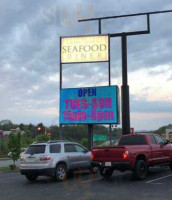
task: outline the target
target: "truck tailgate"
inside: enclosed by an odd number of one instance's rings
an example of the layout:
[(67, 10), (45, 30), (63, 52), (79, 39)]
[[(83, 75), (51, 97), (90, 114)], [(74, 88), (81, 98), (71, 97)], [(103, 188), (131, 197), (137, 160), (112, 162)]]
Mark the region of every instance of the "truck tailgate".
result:
[(92, 149), (92, 159), (93, 161), (106, 162), (113, 162), (117, 161), (118, 162), (123, 161), (123, 153), (124, 153), (126, 148), (123, 146), (117, 146), (113, 147), (96, 147)]

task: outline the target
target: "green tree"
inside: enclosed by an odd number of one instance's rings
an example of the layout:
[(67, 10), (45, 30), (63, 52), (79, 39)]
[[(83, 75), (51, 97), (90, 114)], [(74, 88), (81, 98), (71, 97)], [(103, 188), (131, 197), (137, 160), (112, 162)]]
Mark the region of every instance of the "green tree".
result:
[(40, 141), (43, 142), (41, 141), (46, 142), (50, 140), (50, 136), (44, 135), (38, 135), (35, 137), (35, 141)]
[(19, 126), (20, 130), (23, 131), (24, 131), (24, 124), (22, 122)]
[(161, 135), (166, 133), (166, 129), (168, 129), (172, 124), (168, 124), (168, 125), (160, 127), (160, 128), (154, 131), (154, 133)]
[(88, 139), (84, 138), (81, 140), (81, 144), (85, 147), (88, 148)]
[(10, 120), (2, 120), (4, 121), (0, 121), (0, 126), (1, 124), (0, 128), (1, 126), (0, 130), (1, 129), (5, 131), (10, 131), (12, 129), (17, 128), (17, 126), (13, 124)]
[(31, 132), (34, 131), (34, 125), (30, 123), (28, 126), (28, 128)]
[(8, 136), (4, 136), (2, 139), (2, 150), (6, 156), (7, 156), (7, 155), (9, 152), (8, 146), (9, 138)]
[(55, 125), (51, 126), (50, 127), (50, 132), (52, 133), (51, 138), (57, 140), (59, 139), (59, 127)]
[(9, 138), (8, 147), (10, 152), (11, 152), (13, 163), (14, 161), (14, 166), (15, 164), (15, 162), (19, 159), (21, 151), (20, 136), (21, 138), (20, 133), (10, 133)]
[(21, 135), (21, 147), (26, 148), (24, 147), (28, 147), (32, 142), (33, 144), (34, 140), (31, 136), (30, 137), (31, 133), (32, 132), (29, 131), (25, 132), (25, 133)]

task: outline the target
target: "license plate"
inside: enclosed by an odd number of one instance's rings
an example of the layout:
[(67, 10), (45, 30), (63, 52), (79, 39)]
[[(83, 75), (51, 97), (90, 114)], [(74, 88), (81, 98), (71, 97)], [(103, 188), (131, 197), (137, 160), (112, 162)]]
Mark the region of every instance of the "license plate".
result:
[(111, 162), (105, 162), (105, 166), (109, 166), (110, 167), (111, 166)]
[(27, 158), (27, 162), (29, 162), (30, 163), (35, 161), (35, 159), (33, 158)]

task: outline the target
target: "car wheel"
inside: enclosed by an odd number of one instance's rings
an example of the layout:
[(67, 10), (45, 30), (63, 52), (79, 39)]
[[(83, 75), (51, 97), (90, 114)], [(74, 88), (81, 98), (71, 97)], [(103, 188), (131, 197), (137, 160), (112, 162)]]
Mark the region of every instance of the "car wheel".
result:
[(36, 175), (26, 175), (26, 177), (28, 180), (32, 182), (36, 181), (36, 180), (38, 176)]
[(102, 168), (100, 168), (100, 175), (104, 177), (105, 178), (111, 177), (113, 173), (113, 169), (104, 167)]
[(134, 170), (133, 169), (133, 174), (136, 179), (141, 180), (145, 179), (147, 177), (148, 169), (146, 162), (143, 160), (137, 160), (136, 163)]
[(55, 179), (58, 181), (64, 181), (67, 177), (67, 169), (65, 165), (63, 164), (61, 164), (57, 166), (56, 169)]

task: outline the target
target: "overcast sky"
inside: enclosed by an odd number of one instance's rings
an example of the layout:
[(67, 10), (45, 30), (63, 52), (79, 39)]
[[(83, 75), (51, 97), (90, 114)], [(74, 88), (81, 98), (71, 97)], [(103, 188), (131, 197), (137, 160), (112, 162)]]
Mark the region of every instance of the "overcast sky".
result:
[[(94, 34), (98, 33), (97, 22), (77, 23), (78, 19), (113, 15), (117, 15), (151, 11), (172, 9), (172, 0), (166, 0), (89, 0), (85, 1), (81, 0), (53, 0), (49, 1), (45, 0), (0, 0), (0, 108), (0, 120), (9, 119), (15, 123), (31, 123), (35, 124), (42, 122), (48, 126), (58, 124), (59, 94), (59, 37), (62, 36)], [(160, 126), (172, 123), (172, 19), (172, 13), (156, 15), (151, 16), (151, 34), (147, 35), (133, 36), (128, 38), (128, 75), (130, 90), (131, 127), (135, 127), (136, 130), (150, 130), (159, 128)], [(74, 87), (106, 85), (108, 76), (107, 64), (79, 64), (75, 65), (65, 65), (63, 68), (63, 87)], [(108, 33), (141, 30), (146, 28), (146, 17), (133, 17), (128, 19), (107, 20), (102, 23), (102, 33)], [(120, 38), (111, 38), (111, 50), (112, 84), (116, 84), (121, 88), (121, 43)]]

